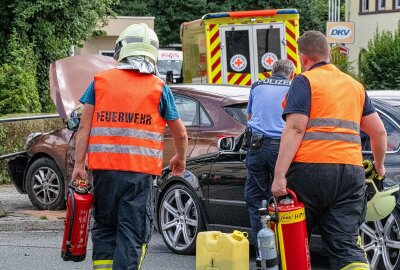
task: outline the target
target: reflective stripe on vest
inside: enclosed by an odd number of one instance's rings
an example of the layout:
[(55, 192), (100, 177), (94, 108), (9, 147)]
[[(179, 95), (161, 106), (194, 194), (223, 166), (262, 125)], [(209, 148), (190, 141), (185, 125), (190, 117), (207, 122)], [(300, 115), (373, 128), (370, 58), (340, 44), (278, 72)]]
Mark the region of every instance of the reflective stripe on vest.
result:
[(163, 141), (163, 135), (155, 132), (152, 132), (143, 130), (124, 128), (110, 128), (99, 127), (95, 128), (91, 128), (90, 136), (120, 136), (125, 137), (140, 138), (153, 140), (158, 141)]
[(136, 71), (113, 69), (95, 75), (95, 102), (88, 148), (88, 167), (92, 170), (113, 170), (130, 171), (155, 175), (161, 175), (163, 156), (163, 135), (166, 122), (159, 113), (159, 105), (162, 93), (163, 81), (151, 74), (141, 74)]
[(360, 125), (365, 98), (365, 92), (361, 84), (356, 81), (349, 76), (339, 71), (336, 67), (331, 64), (327, 64), (303, 73), (304, 76), (309, 80), (311, 91), (311, 104), (309, 120), (303, 139), (293, 160), (294, 162), (313, 163), (330, 163), (339, 164), (362, 165), (360, 130)]
[(162, 158), (163, 154), (164, 153), (160, 150), (154, 149), (135, 146), (120, 145), (104, 144), (90, 144), (88, 148), (88, 151), (93, 153), (97, 152), (98, 153), (102, 152), (105, 153), (111, 153), (126, 154), (139, 155), (151, 157), (156, 158)]

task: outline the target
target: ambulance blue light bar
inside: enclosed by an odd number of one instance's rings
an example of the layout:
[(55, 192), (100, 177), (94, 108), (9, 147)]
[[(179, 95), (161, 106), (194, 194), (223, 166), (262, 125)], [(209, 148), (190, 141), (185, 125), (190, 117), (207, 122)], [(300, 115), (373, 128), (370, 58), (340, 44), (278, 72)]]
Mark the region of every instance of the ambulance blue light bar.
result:
[(243, 11), (229, 12), (213, 13), (207, 14), (202, 17), (202, 19), (210, 19), (223, 18), (230, 17), (235, 18), (252, 17), (267, 16), (282, 15), (295, 14), (299, 14), (297, 10), (295, 9), (278, 9), (276, 10), (261, 10)]

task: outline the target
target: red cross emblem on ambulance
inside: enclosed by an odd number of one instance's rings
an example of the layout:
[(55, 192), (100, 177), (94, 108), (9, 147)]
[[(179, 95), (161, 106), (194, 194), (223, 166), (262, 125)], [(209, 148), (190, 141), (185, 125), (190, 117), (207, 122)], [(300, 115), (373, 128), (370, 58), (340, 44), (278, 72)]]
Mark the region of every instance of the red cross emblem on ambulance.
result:
[(272, 70), (273, 65), (278, 59), (278, 57), (273, 53), (269, 52), (267, 53), (266, 53), (262, 56), (261, 61), (262, 66), (267, 70)]
[(230, 60), (230, 65), (233, 71), (240, 72), (246, 69), (248, 60), (247, 62), (247, 60), (246, 57), (240, 54), (235, 54), (237, 55), (232, 56)]

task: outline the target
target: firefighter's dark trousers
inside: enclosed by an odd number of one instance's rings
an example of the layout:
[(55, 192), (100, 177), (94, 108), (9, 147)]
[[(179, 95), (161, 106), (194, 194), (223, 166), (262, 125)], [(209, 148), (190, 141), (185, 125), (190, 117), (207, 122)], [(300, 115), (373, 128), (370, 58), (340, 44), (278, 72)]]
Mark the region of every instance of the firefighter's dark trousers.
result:
[(363, 167), (350, 165), (333, 164), (293, 163), (289, 169), (287, 176), (288, 187), (295, 191), (299, 200), (305, 204), (307, 228), (309, 236), (315, 226), (319, 225), (322, 240), (328, 252), (331, 266), (333, 270), (340, 269), (369, 269), (363, 248), (360, 242), (359, 233), (359, 227), (363, 223), (365, 216), (366, 203), (364, 193), (365, 176)]
[(252, 240), (257, 254), (258, 256), (257, 233), (262, 229), (261, 218), (258, 210), (261, 206), (262, 200), (268, 200), (271, 195), (271, 189), (272, 177), (277, 157), (278, 156), (280, 140), (264, 138), (262, 143), (258, 148), (250, 147), (247, 153), (246, 160), (246, 165), (248, 169), (248, 175), (245, 184), (245, 198), (248, 209), (252, 233)]
[(147, 244), (150, 239), (153, 227), (153, 222), (152, 211), (153, 203), (151, 198), (152, 182), (153, 179), (151, 175), (131, 172), (117, 171), (102, 171), (98, 170), (93, 172), (94, 182), (94, 217), (95, 221), (92, 230), (93, 254), (93, 269), (98, 270), (136, 270), (140, 268), (146, 252)]

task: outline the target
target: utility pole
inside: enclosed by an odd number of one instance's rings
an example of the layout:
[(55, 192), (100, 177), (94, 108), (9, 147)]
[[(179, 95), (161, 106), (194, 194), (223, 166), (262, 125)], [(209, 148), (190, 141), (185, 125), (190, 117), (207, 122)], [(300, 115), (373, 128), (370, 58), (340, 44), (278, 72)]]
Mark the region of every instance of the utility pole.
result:
[(339, 22), (340, 20), (341, 10), (340, 5), (341, 7), (341, 0), (329, 0), (328, 5), (328, 21), (333, 22)]

